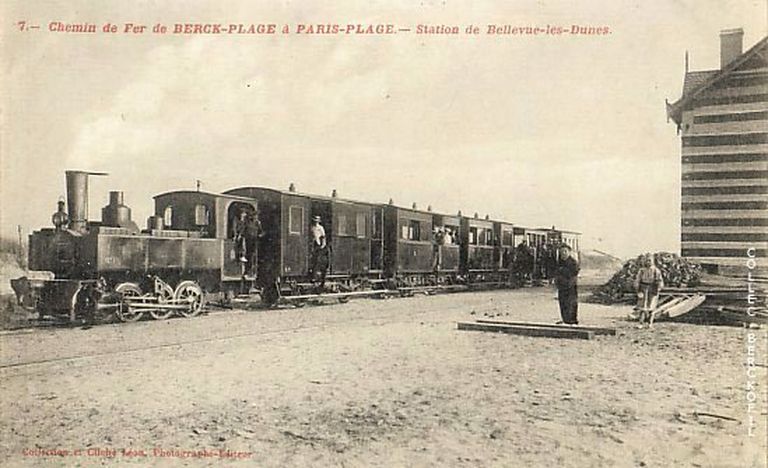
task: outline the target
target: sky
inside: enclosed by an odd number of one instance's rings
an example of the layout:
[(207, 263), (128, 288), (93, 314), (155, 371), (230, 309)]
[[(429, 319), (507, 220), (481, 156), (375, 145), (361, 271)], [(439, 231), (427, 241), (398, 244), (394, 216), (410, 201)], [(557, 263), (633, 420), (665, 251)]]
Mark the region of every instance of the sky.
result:
[[(428, 207), (440, 212), (487, 215), (526, 226), (553, 226), (583, 232), (582, 246), (626, 257), (657, 250), (679, 251), (680, 141), (673, 123), (667, 122), (664, 101), (678, 99), (682, 88), (685, 51), (689, 52), (691, 71), (719, 68), (719, 30), (743, 27), (745, 51), (767, 34), (766, 0), (543, 1), (373, 1), (365, 2), (257, 1), (119, 2), (6, 0), (0, 4), (2, 65), (0, 76), (0, 235), (10, 237), (48, 226), (57, 201), (65, 192), (64, 170), (83, 169), (110, 173), (91, 180), (90, 217), (97, 220), (111, 190), (122, 190), (139, 226), (153, 213), (152, 195), (172, 190), (193, 188), (199, 179), (204, 190), (216, 192), (247, 185), (285, 189), (293, 182), (300, 191), (328, 195), (334, 188), (345, 198)], [(225, 23), (342, 24), (390, 23), (412, 31), (389, 36), (276, 34), (272, 35), (70, 34), (47, 31), (51, 21), (66, 23), (123, 24)], [(418, 24), (486, 27), (490, 24), (608, 26), (612, 34), (601, 36), (564, 36), (416, 35)], [(20, 30), (19, 21), (40, 25), (40, 30)]]

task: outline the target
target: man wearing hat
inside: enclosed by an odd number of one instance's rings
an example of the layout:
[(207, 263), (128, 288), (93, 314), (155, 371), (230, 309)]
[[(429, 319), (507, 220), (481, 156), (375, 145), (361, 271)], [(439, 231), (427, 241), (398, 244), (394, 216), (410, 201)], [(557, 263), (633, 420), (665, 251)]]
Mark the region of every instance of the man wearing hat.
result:
[(311, 238), (309, 275), (315, 280), (316, 274), (320, 276), (321, 287), (324, 284), (326, 272), (328, 266), (327, 251), (326, 234), (324, 228), (321, 223), (321, 217), (317, 215), (312, 217), (312, 224), (310, 228), (310, 234)]
[(261, 223), (259, 219), (258, 211), (255, 208), (250, 210), (243, 208), (240, 212), (235, 225), (235, 241), (240, 261), (244, 266), (244, 274), (254, 274), (257, 258), (257, 247), (258, 239), (264, 235)]
[(566, 244), (562, 244), (559, 248), (559, 260), (555, 269), (555, 282), (558, 292), (558, 298), (562, 322), (566, 324), (570, 324), (574, 325), (578, 324), (577, 312), (578, 310), (578, 302), (577, 279), (580, 267), (577, 261), (573, 256), (571, 248)]

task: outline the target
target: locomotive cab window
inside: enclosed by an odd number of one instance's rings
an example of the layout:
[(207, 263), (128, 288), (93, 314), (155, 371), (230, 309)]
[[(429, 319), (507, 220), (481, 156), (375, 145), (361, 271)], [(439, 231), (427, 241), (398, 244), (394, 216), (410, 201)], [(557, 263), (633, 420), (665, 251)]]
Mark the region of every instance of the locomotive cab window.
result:
[(297, 206), (291, 206), (289, 209), (289, 233), (295, 235), (301, 235), (303, 228), (304, 224), (303, 215), (304, 211), (303, 207)]
[(172, 224), (173, 218), (173, 207), (169, 205), (165, 209), (163, 213), (163, 221), (165, 226), (168, 227), (172, 227), (173, 223)]
[(210, 223), (210, 212), (207, 206), (198, 203), (195, 207), (195, 226), (208, 226)]

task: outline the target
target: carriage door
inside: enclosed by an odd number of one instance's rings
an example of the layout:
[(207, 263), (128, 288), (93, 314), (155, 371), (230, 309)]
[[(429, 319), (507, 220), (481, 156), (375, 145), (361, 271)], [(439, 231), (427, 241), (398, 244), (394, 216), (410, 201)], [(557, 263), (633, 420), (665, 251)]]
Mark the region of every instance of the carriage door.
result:
[[(326, 243), (328, 247), (328, 268), (327, 273), (332, 275), (334, 262), (333, 263), (334, 249), (334, 225), (333, 212), (331, 203), (323, 200), (311, 200), (309, 223), (311, 227), (311, 220), (316, 216), (320, 216), (322, 225), (326, 235)], [(313, 246), (311, 245), (313, 240), (308, 226), (306, 240), (309, 252), (311, 256)]]
[[(241, 276), (246, 273), (245, 269), (246, 265), (240, 261), (238, 254), (238, 249), (235, 242), (235, 227), (241, 211), (245, 211), (252, 215), (255, 210), (251, 204), (240, 202), (232, 202), (227, 209), (227, 220), (226, 237), (223, 243), (224, 247), (223, 264), (224, 276), (232, 278)], [(255, 258), (247, 260), (255, 261)], [(253, 273), (252, 270), (247, 273)]]
[(383, 209), (379, 207), (374, 207), (371, 211), (371, 244), (370, 253), (371, 257), (370, 262), (370, 271), (383, 271), (383, 228)]

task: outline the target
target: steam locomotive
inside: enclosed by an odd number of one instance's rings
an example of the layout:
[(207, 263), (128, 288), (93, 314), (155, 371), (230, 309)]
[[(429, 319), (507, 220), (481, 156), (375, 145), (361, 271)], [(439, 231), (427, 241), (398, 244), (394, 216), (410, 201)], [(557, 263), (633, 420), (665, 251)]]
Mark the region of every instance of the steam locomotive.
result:
[[(167, 192), (154, 197), (155, 211), (141, 230), (132, 219), (122, 192), (111, 191), (100, 221), (88, 221), (88, 177), (102, 173), (66, 171), (67, 209), (62, 200), (52, 219), (54, 227), (33, 232), (29, 237), (29, 269), (35, 272), (50, 272), (46, 276), (34, 273), (15, 281), (18, 299), (44, 315), (67, 316), (72, 320), (113, 313), (122, 321), (136, 321), (147, 315), (160, 320), (176, 315), (190, 317), (200, 314), (208, 300), (226, 304), (239, 297), (258, 295), (268, 306), (284, 301), (298, 306), (317, 298), (336, 298), (343, 302), (354, 296), (398, 293), (404, 295), (420, 290), (464, 288), (476, 285), (509, 285), (513, 253), (522, 244), (532, 252), (533, 272), (539, 271), (543, 260), (538, 253), (548, 244), (566, 243), (578, 253), (579, 233), (553, 229), (532, 229), (486, 218), (442, 214), (400, 206), (344, 199), (333, 193), (330, 197), (298, 193), (292, 185), (287, 191), (258, 187), (240, 187), (221, 193), (185, 190)], [(318, 278), (310, 230), (310, 219), (320, 219), (325, 231), (326, 256), (322, 278)], [(258, 218), (260, 231), (246, 255), (238, 237), (239, 218)], [(434, 239), (437, 232), (444, 233), (439, 243)]]

